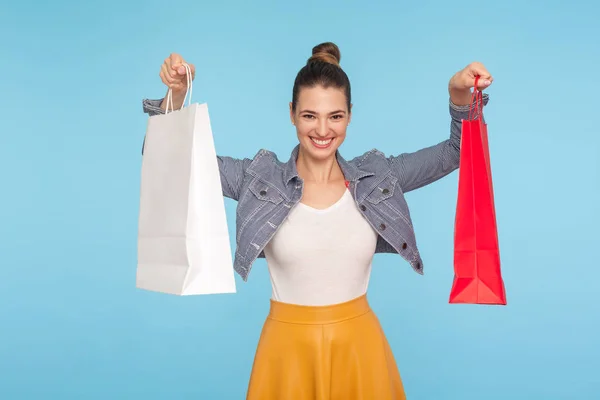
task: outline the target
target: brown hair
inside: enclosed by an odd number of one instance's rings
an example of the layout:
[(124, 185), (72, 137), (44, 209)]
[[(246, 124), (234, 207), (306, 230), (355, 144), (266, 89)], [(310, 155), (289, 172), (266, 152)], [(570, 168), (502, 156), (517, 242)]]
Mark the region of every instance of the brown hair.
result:
[(350, 110), (351, 100), (351, 88), (349, 78), (340, 66), (341, 53), (337, 45), (331, 42), (324, 42), (312, 48), (312, 55), (308, 60), (306, 64), (298, 73), (294, 83), (292, 101), (292, 109), (295, 111), (298, 99), (299, 93), (302, 88), (310, 88), (319, 85), (325, 88), (332, 87), (344, 90), (347, 102), (348, 111)]

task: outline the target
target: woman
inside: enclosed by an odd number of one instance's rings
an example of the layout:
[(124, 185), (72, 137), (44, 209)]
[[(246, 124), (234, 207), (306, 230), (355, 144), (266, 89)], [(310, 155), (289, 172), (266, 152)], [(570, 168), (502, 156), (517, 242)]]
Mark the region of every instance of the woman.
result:
[[(345, 139), (347, 127), (351, 120), (351, 92), (348, 77), (339, 65), (340, 51), (334, 43), (323, 43), (315, 47), (307, 63), (298, 73), (293, 87), (290, 116), (299, 141), (288, 162), (280, 162), (274, 153), (263, 149), (250, 160), (218, 156), (224, 195), (237, 201), (235, 269), (245, 281), (256, 258), (266, 257), (273, 287), (270, 312), (265, 322), (256, 353), (246, 399), (344, 399), (406, 399), (403, 386), (394, 357), (376, 316), (369, 306), (366, 296), (373, 254), (386, 252), (399, 254), (420, 274), (423, 269), (404, 193), (434, 182), (456, 169), (459, 162), (461, 120), (468, 117), (475, 77), (480, 76), (479, 90), (488, 87), (493, 79), (481, 63), (473, 63), (452, 77), (449, 84), (451, 124), (450, 139), (416, 152), (387, 157), (375, 149), (347, 162), (337, 150)], [(179, 108), (183, 104), (187, 83), (184, 59), (173, 53), (162, 65), (160, 75), (162, 80), (172, 91), (174, 107)], [(144, 100), (144, 110), (151, 115), (164, 113), (166, 100)], [(193, 79), (194, 67), (189, 64)]]

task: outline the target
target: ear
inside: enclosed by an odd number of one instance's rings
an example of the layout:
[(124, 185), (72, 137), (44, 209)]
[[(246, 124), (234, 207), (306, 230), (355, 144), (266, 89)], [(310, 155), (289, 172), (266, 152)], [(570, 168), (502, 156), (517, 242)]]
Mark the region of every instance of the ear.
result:
[(290, 102), (289, 105), (290, 119), (292, 124), (295, 125), (295, 118), (292, 106), (292, 102)]
[(348, 124), (350, 124), (352, 117), (352, 106), (354, 105), (350, 104), (350, 108), (348, 116)]

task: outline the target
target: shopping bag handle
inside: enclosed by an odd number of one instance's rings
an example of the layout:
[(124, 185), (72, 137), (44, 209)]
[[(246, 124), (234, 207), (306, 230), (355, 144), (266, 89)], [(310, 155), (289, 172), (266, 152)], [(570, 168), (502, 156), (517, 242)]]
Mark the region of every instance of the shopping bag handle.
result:
[(478, 81), (480, 77), (478, 74), (475, 78), (474, 86), (469, 112), (469, 120), (472, 120), (476, 118), (483, 119), (483, 108), (484, 104), (483, 99), (483, 95), (482, 91), (478, 89)]
[[(185, 105), (185, 101), (187, 97), (188, 99), (188, 106), (191, 105), (192, 89), (193, 82), (191, 70), (190, 66), (186, 63), (183, 64), (186, 70), (186, 76), (187, 80), (186, 93), (183, 102), (180, 109), (182, 109)], [(174, 109), (172, 98), (172, 90), (173, 89), (169, 88), (167, 96), (167, 102), (166, 107), (165, 114), (169, 112), (169, 104), (172, 112)], [(189, 99), (188, 97), (189, 93)]]

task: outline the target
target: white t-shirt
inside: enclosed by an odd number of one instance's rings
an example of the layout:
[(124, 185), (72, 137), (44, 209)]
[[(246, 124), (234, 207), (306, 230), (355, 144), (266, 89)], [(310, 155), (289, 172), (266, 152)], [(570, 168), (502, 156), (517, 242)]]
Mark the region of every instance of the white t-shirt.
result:
[(347, 189), (343, 196), (331, 207), (321, 210), (313, 208), (301, 203), (294, 207), (264, 251), (272, 283), (272, 299), (282, 302), (305, 305), (328, 305), (348, 301), (366, 293), (370, 277), (372, 261), (376, 247), (377, 233), (360, 213), (349, 191)]

